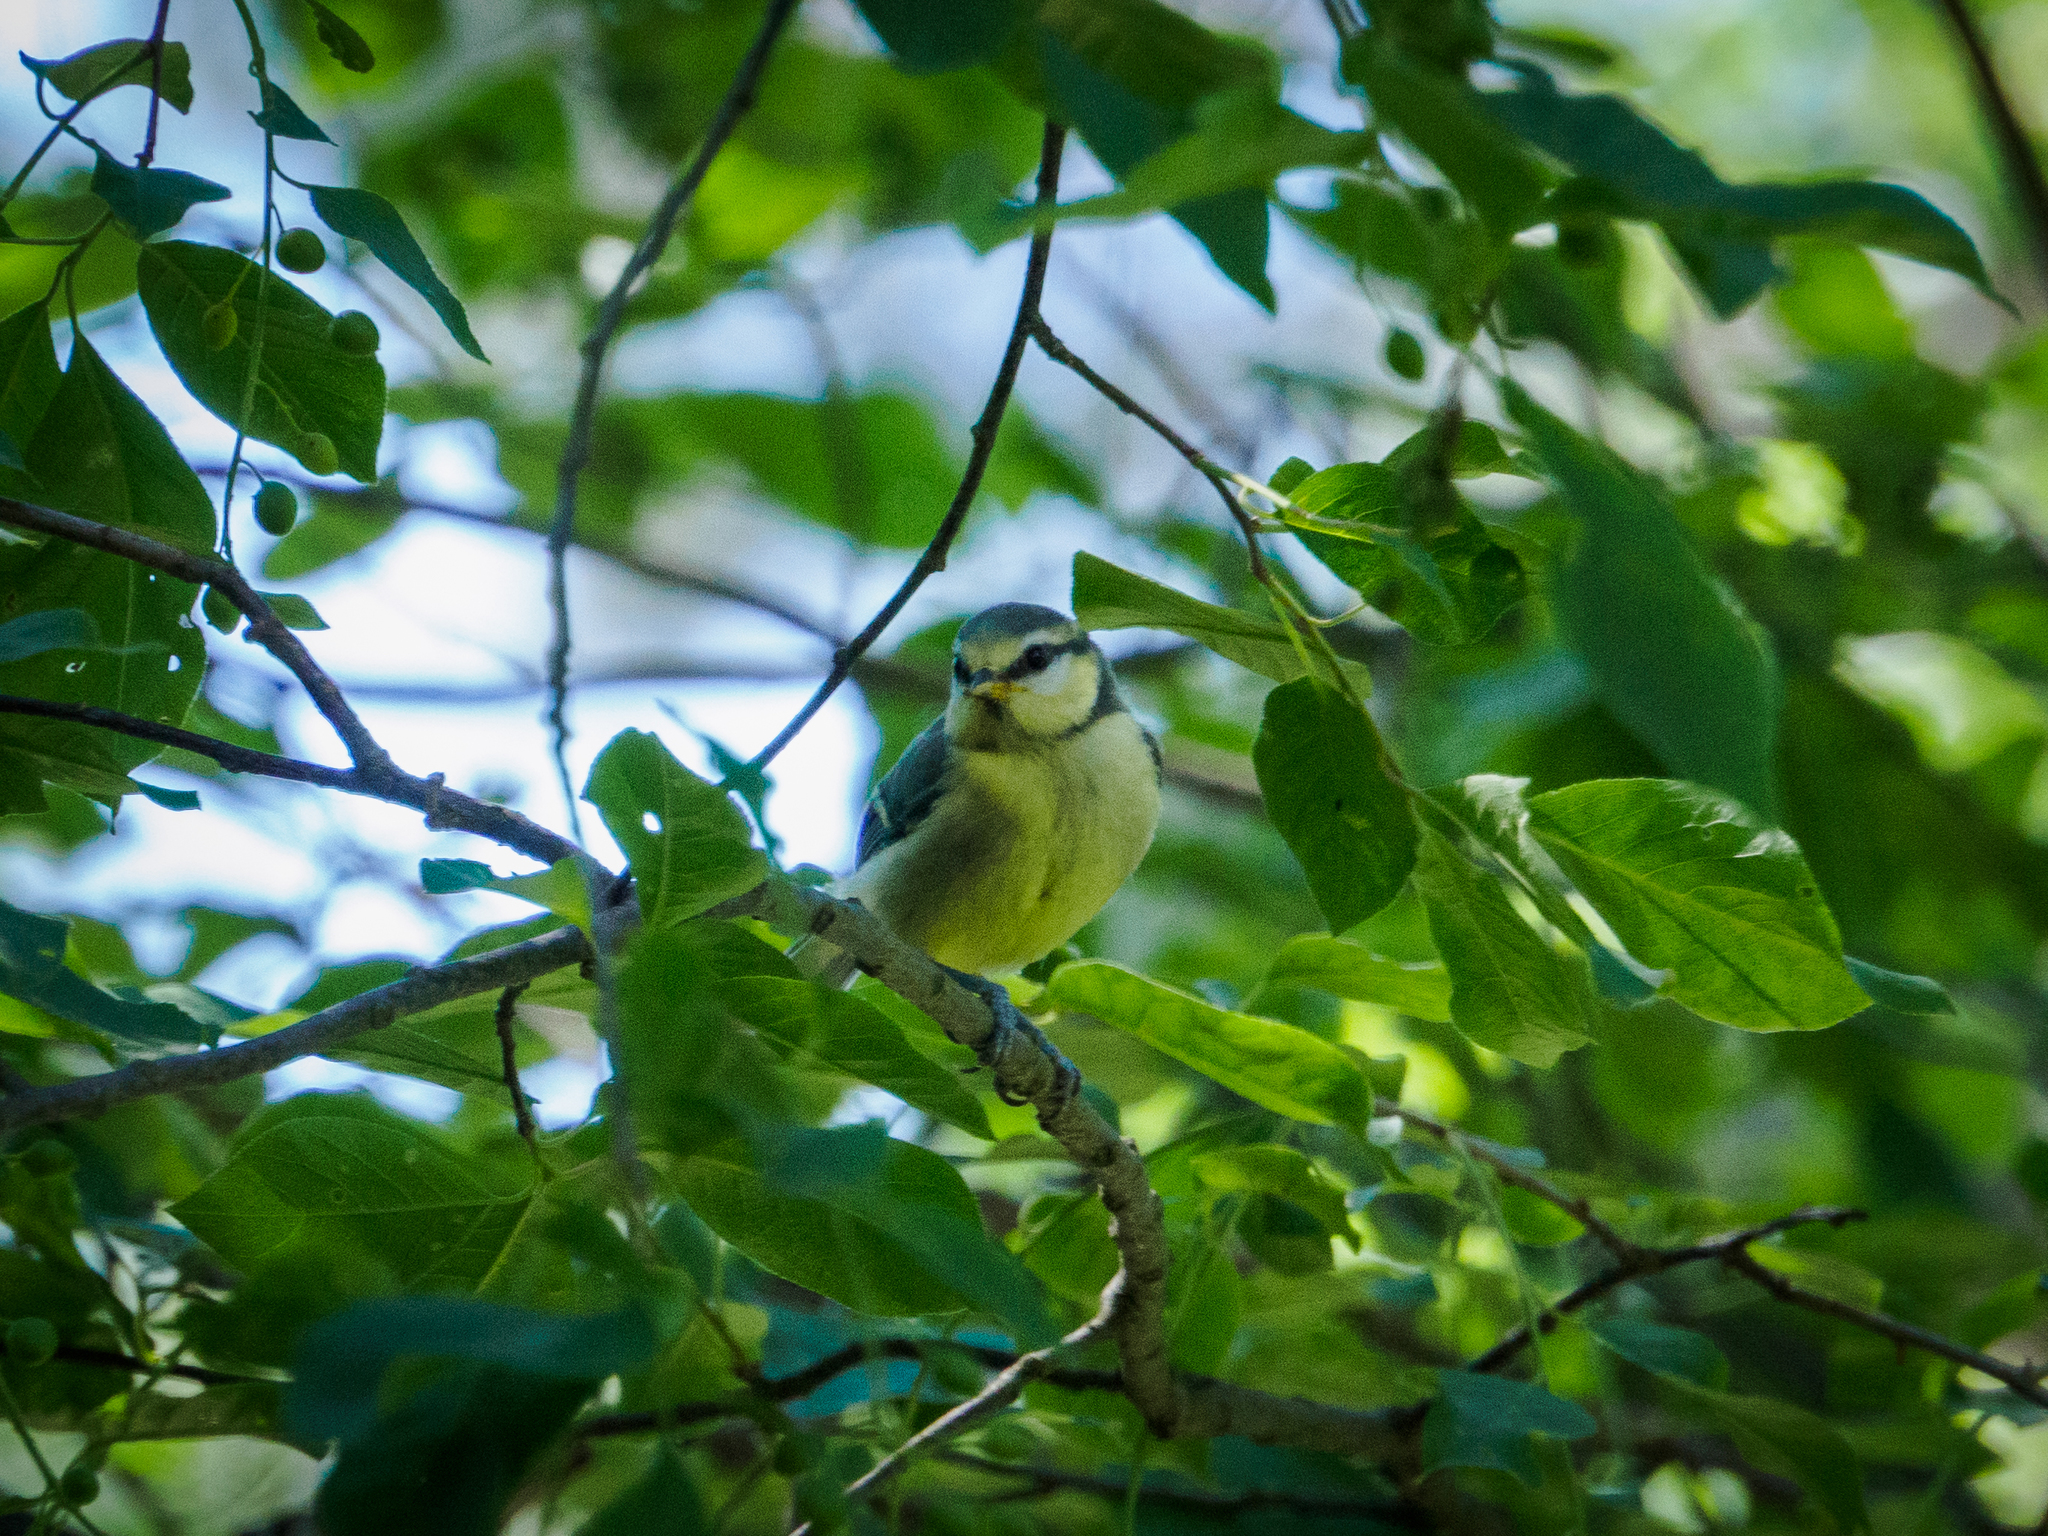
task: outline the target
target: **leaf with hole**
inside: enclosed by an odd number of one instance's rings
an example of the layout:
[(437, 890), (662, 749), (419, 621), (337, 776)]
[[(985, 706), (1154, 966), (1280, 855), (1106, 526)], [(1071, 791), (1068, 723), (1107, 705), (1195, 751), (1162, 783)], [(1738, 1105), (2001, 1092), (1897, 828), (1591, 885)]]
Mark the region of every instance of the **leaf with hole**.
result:
[(656, 736), (629, 728), (613, 738), (594, 761), (582, 797), (596, 808), (632, 866), (643, 916), (652, 927), (679, 923), (759, 884), (770, 869), (764, 852), (752, 846), (747, 819), (725, 791), (704, 781), (677, 761)]

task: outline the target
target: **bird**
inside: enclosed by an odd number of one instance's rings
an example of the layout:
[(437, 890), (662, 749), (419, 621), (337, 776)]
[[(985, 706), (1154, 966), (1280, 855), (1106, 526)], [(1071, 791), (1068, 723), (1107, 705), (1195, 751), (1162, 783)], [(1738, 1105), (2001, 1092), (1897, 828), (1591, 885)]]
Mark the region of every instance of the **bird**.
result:
[(948, 707), (912, 741), (869, 798), (859, 833), (856, 869), (836, 887), (938, 963), (964, 976), (986, 978), (1015, 972), (1059, 948), (1096, 915), (1135, 871), (1154, 838), (1160, 809), (1161, 759), (1157, 739), (1134, 717), (1105, 655), (1081, 625), (1056, 609), (1025, 603), (1002, 603), (968, 619), (956, 634)]

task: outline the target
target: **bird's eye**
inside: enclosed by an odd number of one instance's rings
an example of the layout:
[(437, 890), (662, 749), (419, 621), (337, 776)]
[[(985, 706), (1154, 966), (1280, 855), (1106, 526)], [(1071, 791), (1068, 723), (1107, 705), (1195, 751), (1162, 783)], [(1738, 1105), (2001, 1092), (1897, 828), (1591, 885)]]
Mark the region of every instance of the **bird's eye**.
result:
[(1049, 663), (1052, 657), (1052, 650), (1044, 644), (1034, 644), (1026, 649), (1022, 658), (1027, 668), (1033, 671), (1043, 670)]
[(969, 684), (971, 677), (970, 670), (964, 660), (956, 656), (953, 665), (953, 675), (962, 686)]

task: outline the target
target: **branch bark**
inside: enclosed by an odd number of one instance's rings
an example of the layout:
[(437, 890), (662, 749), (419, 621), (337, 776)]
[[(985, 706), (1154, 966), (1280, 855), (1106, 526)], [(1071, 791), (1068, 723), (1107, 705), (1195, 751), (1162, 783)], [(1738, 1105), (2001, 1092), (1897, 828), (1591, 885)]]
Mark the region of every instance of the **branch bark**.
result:
[(1979, 102), (1991, 130), (2031, 249), (2039, 282), (2048, 290), (2048, 180), (2032, 141), (1999, 77), (1989, 44), (1965, 0), (1936, 0), (1964, 53)]
[(750, 107), (776, 40), (795, 11), (799, 0), (769, 0), (761, 25), (717, 109), (695, 154), (664, 195), (633, 253), (607, 295), (581, 347), (583, 361), (568, 433), (557, 469), (557, 497), (548, 542), (554, 634), (549, 660), (550, 722), (554, 735), (553, 755), (573, 829), (581, 819), (566, 763), (566, 704), (570, 632), (566, 578), (566, 554), (573, 537), (579, 478), (588, 462), (604, 362), (637, 283), (661, 255), (711, 165)]
[[(971, 431), (972, 448), (961, 482), (935, 533), (902, 584), (862, 630), (836, 653), (828, 676), (785, 727), (748, 764), (758, 771), (778, 755), (846, 680), (855, 666), (929, 577), (944, 569), (952, 546), (977, 495), (1020, 369), (1027, 339), (1036, 320), (1051, 248), (1052, 229), (1049, 223), (1032, 234), (1016, 319), (983, 411)], [(1044, 131), (1037, 180), (1036, 207), (1043, 211), (1055, 205), (1066, 129), (1048, 120)]]
[(136, 1061), (115, 1070), (0, 1097), (0, 1136), (23, 1127), (72, 1118), (94, 1116), (143, 1097), (210, 1087), (264, 1072), (297, 1058), (318, 1053), (361, 1034), (458, 998), (515, 986), (592, 957), (591, 945), (580, 930), (569, 927), (474, 958), (428, 967), (320, 1011), (294, 1025), (236, 1044), (190, 1054)]

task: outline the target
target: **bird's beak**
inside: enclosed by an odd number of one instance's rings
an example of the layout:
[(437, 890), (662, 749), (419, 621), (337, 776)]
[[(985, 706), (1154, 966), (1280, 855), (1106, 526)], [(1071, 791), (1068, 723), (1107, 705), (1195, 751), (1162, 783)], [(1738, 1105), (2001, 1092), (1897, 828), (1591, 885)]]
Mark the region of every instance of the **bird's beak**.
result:
[(973, 674), (969, 681), (967, 691), (976, 697), (996, 702), (1006, 701), (1016, 690), (1016, 684), (995, 674), (993, 670), (985, 668)]

